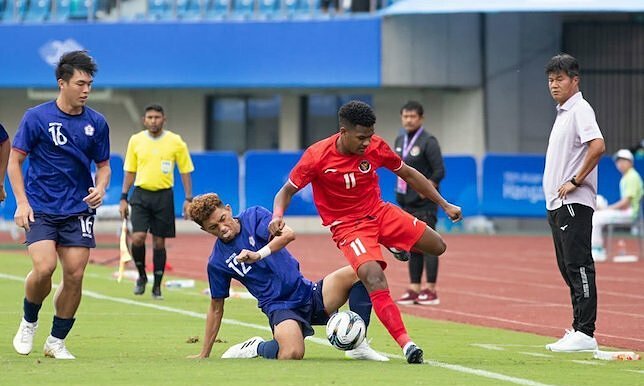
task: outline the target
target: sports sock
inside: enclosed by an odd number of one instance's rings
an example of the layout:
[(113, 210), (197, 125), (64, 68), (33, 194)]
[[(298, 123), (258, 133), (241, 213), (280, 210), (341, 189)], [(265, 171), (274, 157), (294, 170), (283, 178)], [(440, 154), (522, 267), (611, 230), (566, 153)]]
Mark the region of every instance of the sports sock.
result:
[(362, 318), (367, 328), (369, 326), (372, 307), (371, 300), (367, 291), (364, 285), (360, 280), (354, 284), (350, 290), (349, 295), (349, 304), (350, 310), (358, 314)]
[(164, 272), (167, 258), (166, 253), (166, 248), (160, 249), (154, 249), (153, 251), (154, 287), (160, 287)]
[(273, 340), (262, 342), (258, 345), (257, 351), (259, 356), (268, 359), (277, 359), (279, 350), (279, 345), (277, 341), (273, 339)]
[(389, 289), (384, 289), (382, 290), (377, 290), (370, 293), (370, 297), (373, 305), (374, 310), (378, 318), (401, 348), (410, 341), (410, 339), (407, 333), (399, 310), (393, 301), (391, 297)]
[(139, 277), (147, 280), (147, 275), (145, 271), (145, 259), (146, 249), (145, 244), (139, 246), (132, 244), (131, 248), (132, 256), (139, 274)]
[(42, 304), (37, 304), (29, 302), (25, 296), (23, 303), (24, 318), (27, 322), (32, 323), (36, 322), (38, 319), (38, 314)]
[(72, 327), (75, 321), (75, 318), (65, 319), (60, 318), (56, 316), (53, 317), (53, 322), (51, 331), (51, 335), (56, 338), (64, 340), (68, 334)]

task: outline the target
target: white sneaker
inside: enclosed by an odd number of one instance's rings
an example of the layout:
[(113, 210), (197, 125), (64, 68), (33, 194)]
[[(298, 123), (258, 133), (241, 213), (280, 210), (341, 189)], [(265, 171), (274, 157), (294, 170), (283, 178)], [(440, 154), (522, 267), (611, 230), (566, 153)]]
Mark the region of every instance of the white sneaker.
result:
[(241, 343), (235, 345), (231, 347), (225, 352), (221, 356), (222, 359), (230, 359), (241, 358), (245, 359), (254, 358), (258, 356), (257, 350), (260, 343), (265, 341), (260, 337), (253, 337)]
[(45, 356), (57, 359), (76, 359), (67, 349), (65, 345), (65, 340), (56, 338), (50, 335), (47, 339), (44, 346), (44, 354)]
[(555, 352), (581, 352), (594, 351), (598, 349), (598, 345), (596, 339), (587, 335), (580, 331), (575, 331), (574, 333), (570, 334), (562, 341), (549, 345), (548, 350)]
[(389, 358), (379, 353), (369, 346), (369, 344), (366, 339), (358, 346), (354, 349), (345, 352), (345, 356), (353, 359), (364, 360), (381, 361), (385, 362), (390, 360)]
[(22, 355), (28, 355), (32, 351), (33, 345), (33, 341), (36, 330), (38, 326), (38, 322), (37, 321), (33, 323), (28, 322), (23, 318), (21, 321), (19, 328), (13, 340), (13, 345), (16, 352)]
[(551, 350), (552, 345), (553, 346), (557, 346), (559, 345), (572, 335), (575, 331), (571, 329), (565, 329), (565, 333), (564, 336), (554, 343), (546, 344), (545, 347), (547, 350)]

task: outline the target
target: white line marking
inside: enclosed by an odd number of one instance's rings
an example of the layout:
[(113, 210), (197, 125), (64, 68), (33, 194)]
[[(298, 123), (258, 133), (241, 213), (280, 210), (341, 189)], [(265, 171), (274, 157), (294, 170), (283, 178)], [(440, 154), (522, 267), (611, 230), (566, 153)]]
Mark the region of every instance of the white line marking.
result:
[(571, 362), (584, 365), (596, 365), (594, 366), (600, 365), (604, 365), (604, 363), (598, 362), (589, 361), (583, 360), (571, 360)]
[[(473, 368), (431, 360), (424, 361), (431, 366), (448, 369), (459, 372), (502, 381), (520, 385), (531, 386), (552, 386), (545, 384), (530, 380)], [(206, 319), (206, 314), (156, 304), (137, 301), (105, 295), (89, 290), (83, 290), (83, 296), (125, 304), (149, 308), (192, 317), (200, 319)], [(270, 328), (266, 326), (243, 322), (231, 319), (223, 318), (222, 323), (245, 327), (270, 332)], [(0, 279), (5, 279), (23, 282), (25, 278), (7, 274), (0, 273)], [(321, 345), (329, 346), (328, 341), (314, 337), (309, 337), (308, 340)], [(381, 353), (391, 358), (405, 360), (404, 356)]]
[(475, 343), (470, 345), (482, 348), (487, 350), (500, 351), (505, 351), (505, 348), (501, 347), (498, 346), (500, 345), (490, 344), (483, 344)]
[(644, 374), (644, 370), (625, 370), (623, 371), (633, 372), (637, 373)]
[(554, 356), (551, 355), (539, 353), (527, 352), (518, 352), (521, 354), (536, 357), (546, 358), (550, 358)]

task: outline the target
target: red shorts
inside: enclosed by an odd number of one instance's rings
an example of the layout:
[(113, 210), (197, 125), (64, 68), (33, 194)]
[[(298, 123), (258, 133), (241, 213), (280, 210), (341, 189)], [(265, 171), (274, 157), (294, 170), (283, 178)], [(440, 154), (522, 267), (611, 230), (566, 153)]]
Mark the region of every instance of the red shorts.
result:
[(337, 245), (356, 272), (360, 265), (368, 261), (378, 261), (384, 269), (386, 265), (379, 244), (389, 247), (393, 247), (407, 251), (411, 249), (421, 237), (427, 228), (426, 223), (414, 217), (400, 208), (387, 202), (371, 215), (364, 218), (348, 222), (343, 222), (331, 228), (332, 236)]

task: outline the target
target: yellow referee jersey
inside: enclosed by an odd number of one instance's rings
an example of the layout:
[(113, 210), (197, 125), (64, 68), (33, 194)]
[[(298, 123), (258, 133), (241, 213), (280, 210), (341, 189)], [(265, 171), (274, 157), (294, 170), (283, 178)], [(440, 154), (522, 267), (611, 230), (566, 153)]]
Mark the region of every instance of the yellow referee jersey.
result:
[(129, 140), (124, 163), (124, 171), (136, 173), (134, 185), (150, 191), (155, 191), (170, 188), (174, 185), (173, 173), (175, 164), (181, 174), (193, 172), (194, 167), (186, 144), (179, 135), (164, 129), (160, 137), (154, 138), (145, 130), (133, 135)]

